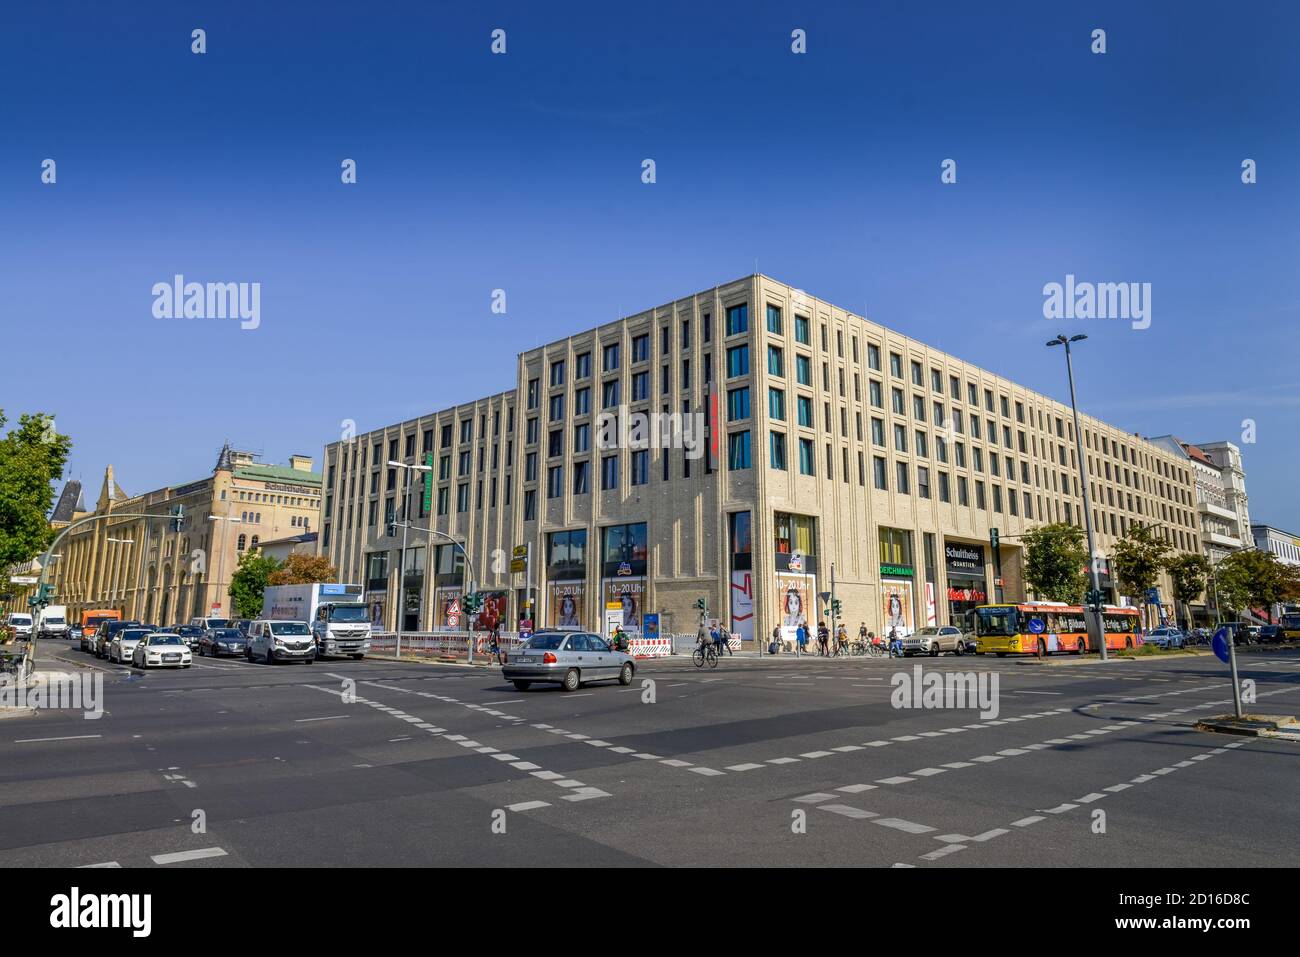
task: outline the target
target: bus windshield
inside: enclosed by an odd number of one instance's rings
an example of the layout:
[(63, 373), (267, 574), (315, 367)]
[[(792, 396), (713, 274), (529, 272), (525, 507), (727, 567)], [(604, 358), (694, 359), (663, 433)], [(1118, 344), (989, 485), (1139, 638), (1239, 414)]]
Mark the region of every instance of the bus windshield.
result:
[(1012, 607), (983, 607), (976, 609), (976, 634), (983, 636), (1014, 636), (1018, 634), (1018, 621), (1019, 617), (1017, 609)]
[(328, 620), (333, 623), (364, 623), (369, 620), (366, 606), (362, 604), (336, 605), (332, 607)]

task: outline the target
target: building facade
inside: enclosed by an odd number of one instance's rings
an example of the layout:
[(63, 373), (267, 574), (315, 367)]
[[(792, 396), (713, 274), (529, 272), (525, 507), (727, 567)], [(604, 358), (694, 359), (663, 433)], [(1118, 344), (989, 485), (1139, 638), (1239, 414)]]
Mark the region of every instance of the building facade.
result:
[[(69, 621), (78, 620), (82, 610), (116, 608), (126, 617), (164, 626), (200, 616), (234, 616), (229, 596), (230, 581), (242, 555), (265, 540), (280, 538), (313, 528), (320, 513), (320, 474), (313, 471), (311, 457), (292, 456), (288, 467), (257, 463), (254, 455), (224, 447), (211, 476), (132, 497), (117, 484), (113, 467), (108, 465), (94, 510), (75, 517), (99, 516), (103, 519), (72, 528), (56, 549), (59, 559), (51, 573), (57, 603), (68, 606)], [(184, 507), (179, 530), (173, 529), (169, 518), (176, 506)]]
[[(392, 627), (398, 543), (378, 519), (401, 511), (402, 475), (386, 461), (414, 464), (432, 452), (432, 516), (410, 514), (465, 543), (479, 588), (498, 591), (513, 617), (531, 595), (537, 625), (655, 627), (662, 633), (696, 631), (699, 599), (737, 634), (752, 640), (823, 617), (824, 594), (833, 590), (852, 632), (860, 622), (878, 633), (955, 622), (981, 601), (1026, 598), (1019, 536), (1040, 523), (1083, 521), (1071, 407), (762, 275), (753, 275), (519, 354), (515, 390), (326, 447), (322, 549), (352, 581), (362, 573), (381, 622)], [(1082, 417), (1084, 453), (1101, 553), (1134, 524), (1153, 524), (1176, 551), (1200, 551), (1193, 475), (1186, 461), (1164, 448), (1090, 417)], [(407, 559), (406, 622), (424, 628), (448, 625), (439, 609), (459, 584), (418, 564), (426, 555)], [(509, 573), (514, 546), (528, 547), (528, 575)], [(506, 431), (486, 433), (486, 421), (504, 415)], [(1107, 577), (1103, 582), (1111, 601), (1122, 598)]]
[(1196, 508), (1204, 556), (1215, 565), (1233, 551), (1254, 547), (1245, 483), (1245, 474), (1240, 449), (1231, 442), (1223, 441), (1195, 444), (1186, 442), (1173, 435), (1154, 437), (1151, 441), (1187, 463), (1195, 479)]

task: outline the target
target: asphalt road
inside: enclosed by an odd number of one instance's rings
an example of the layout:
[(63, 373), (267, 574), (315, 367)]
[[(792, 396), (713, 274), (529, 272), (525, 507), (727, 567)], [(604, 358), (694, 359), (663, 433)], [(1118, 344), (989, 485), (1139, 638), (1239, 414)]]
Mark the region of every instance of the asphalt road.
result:
[[(1300, 786), (1300, 746), (1281, 742), (1201, 733), (1191, 727), (1199, 717), (1231, 710), (1227, 669), (1211, 656), (1047, 667), (985, 657), (891, 660), (724, 659), (715, 671), (699, 671), (683, 658), (643, 662), (631, 688), (599, 683), (569, 694), (545, 686), (521, 693), (485, 669), (368, 660), (273, 666), (196, 658), (192, 670), (139, 674), (97, 661), (63, 642), (42, 642), (42, 670), (103, 670), (105, 714), (96, 721), (70, 710), (0, 720), (0, 866), (732, 865), (1001, 866), (1294, 866), (1300, 863), (1300, 822), (1291, 807)], [(999, 681), (997, 718), (970, 709), (894, 708), (890, 676), (917, 667)], [(1300, 712), (1300, 653), (1277, 651), (1241, 656), (1242, 676), (1256, 681), (1260, 712)]]

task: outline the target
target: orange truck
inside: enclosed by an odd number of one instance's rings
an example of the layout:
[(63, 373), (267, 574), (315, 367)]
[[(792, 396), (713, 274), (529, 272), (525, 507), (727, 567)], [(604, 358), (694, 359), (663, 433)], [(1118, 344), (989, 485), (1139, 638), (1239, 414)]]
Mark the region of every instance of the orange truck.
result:
[(120, 612), (115, 609), (102, 609), (100, 610), (86, 610), (81, 613), (81, 645), (84, 651), (87, 646), (87, 641), (93, 638), (98, 628), (104, 621), (121, 620), (122, 616)]

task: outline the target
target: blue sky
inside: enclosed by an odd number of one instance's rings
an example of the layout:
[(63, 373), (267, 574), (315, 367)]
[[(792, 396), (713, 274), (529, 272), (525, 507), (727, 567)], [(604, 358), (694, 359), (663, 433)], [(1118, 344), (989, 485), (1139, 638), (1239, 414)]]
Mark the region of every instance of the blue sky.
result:
[[(0, 302), (6, 358), (0, 408), (52, 411), (75, 442), (69, 473), (96, 488), (107, 462), (130, 493), (206, 475), (224, 439), (278, 462), (299, 451), (318, 457), (348, 418), (362, 431), (512, 386), (517, 351), (759, 270), (1055, 397), (1067, 398), (1062, 357), (1042, 344), (1059, 331), (1088, 333), (1076, 357), (1082, 408), (1133, 432), (1240, 441), (1244, 419), (1256, 422), (1257, 442), (1244, 445), (1252, 518), (1300, 532), (1300, 507), (1289, 483), (1297, 468), (1300, 205), (1295, 4), (1055, 3), (446, 4), (137, 3), (109, 8), (98, 2), (7, 5), (0, 13)], [(150, 288), (178, 272), (193, 280), (261, 282), (262, 325), (153, 318)], [(1139, 332), (1120, 320), (1045, 321), (1041, 287), (1065, 278), (1152, 283), (1152, 326)], [(358, 161), (358, 185), (339, 183), (342, 159)], [(507, 30), (507, 55), (490, 54), (490, 32)], [(1257, 160), (1259, 183), (1241, 184), (1242, 159)], [(958, 161), (958, 183), (939, 183), (943, 159)], [(57, 160), (57, 185), (40, 183), (40, 162)], [(493, 288), (508, 292), (507, 315), (490, 313)], [(1089, 52), (1093, 28), (1107, 30), (1107, 54)], [(207, 30), (207, 54), (189, 52), (194, 27)], [(807, 54), (790, 53), (792, 29), (807, 30)], [(641, 184), (641, 160), (656, 160), (657, 183)]]

